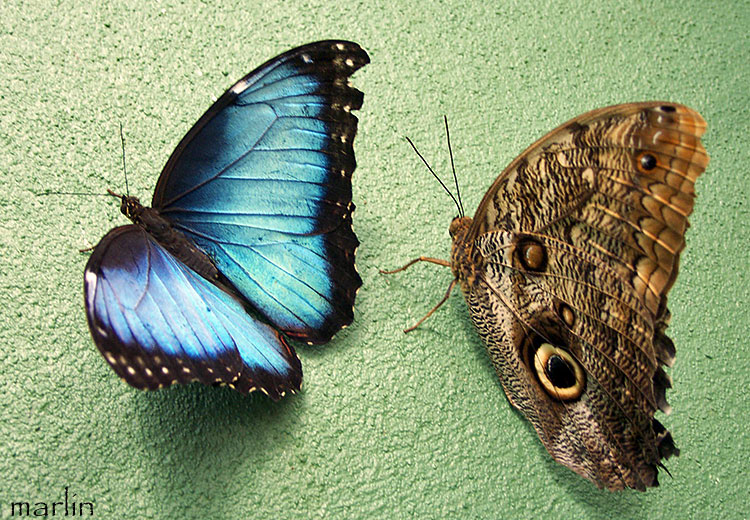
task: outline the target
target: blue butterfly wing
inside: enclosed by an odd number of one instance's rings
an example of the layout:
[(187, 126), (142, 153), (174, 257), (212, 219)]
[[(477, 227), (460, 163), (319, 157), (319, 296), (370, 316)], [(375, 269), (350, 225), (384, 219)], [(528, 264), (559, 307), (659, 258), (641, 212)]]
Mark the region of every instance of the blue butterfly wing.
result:
[(90, 331), (99, 350), (118, 375), (131, 385), (140, 389), (156, 389), (175, 383), (201, 382), (207, 384), (227, 384), (243, 393), (260, 389), (276, 400), (287, 391), (300, 389), (302, 375), (300, 362), (292, 349), (278, 332), (248, 315), (242, 305), (229, 294), (205, 279), (177, 260), (140, 227), (129, 225), (113, 229), (97, 245), (86, 266), (84, 284), (85, 304)]
[(347, 78), (370, 59), (356, 43), (337, 41), (325, 41), (302, 46), (274, 58), (235, 84), (206, 112), (182, 140), (167, 163), (158, 182), (151, 205), (206, 252), (231, 285), (272, 323), (293, 338), (314, 343), (327, 342), (338, 329), (352, 322), (354, 298), (362, 282), (354, 266), (355, 251), (359, 243), (351, 228), (352, 202), (351, 177), (356, 165), (352, 145), (358, 121), (351, 111), (361, 107), (363, 94), (350, 86)]

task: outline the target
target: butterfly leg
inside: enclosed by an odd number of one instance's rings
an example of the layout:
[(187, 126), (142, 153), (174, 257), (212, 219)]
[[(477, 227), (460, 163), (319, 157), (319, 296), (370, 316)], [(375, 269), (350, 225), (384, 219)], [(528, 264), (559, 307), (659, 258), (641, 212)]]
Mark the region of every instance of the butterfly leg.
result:
[(449, 297), (452, 290), (454, 288), (458, 281), (457, 279), (453, 279), (450, 284), (443, 298), (422, 318), (414, 325), (406, 329), (404, 329), (404, 333), (408, 333), (416, 329), (438, 309), (442, 304), (446, 302)]
[(381, 274), (394, 274), (402, 271), (406, 269), (416, 263), (422, 261), (436, 264), (448, 267), (452, 266), (449, 261), (430, 257), (421, 256), (409, 262), (405, 265), (397, 269), (388, 271), (380, 269), (379, 272)]
[[(450, 261), (424, 256), (420, 256), (401, 267), (390, 271), (382, 270), (382, 269), (378, 271), (382, 274), (394, 274), (404, 270), (418, 262), (428, 262), (443, 266), (450, 267), (451, 265)], [(404, 333), (408, 333), (416, 329), (438, 309), (448, 298), (452, 290), (455, 286), (458, 279), (454, 279), (449, 286), (444, 297), (422, 318), (417, 323), (411, 327), (404, 329)]]

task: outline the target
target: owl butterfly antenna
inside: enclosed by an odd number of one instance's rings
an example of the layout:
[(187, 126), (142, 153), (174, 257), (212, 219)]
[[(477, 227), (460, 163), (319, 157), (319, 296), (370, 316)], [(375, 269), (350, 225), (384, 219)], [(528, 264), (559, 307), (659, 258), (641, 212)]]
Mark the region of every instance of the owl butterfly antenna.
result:
[(444, 115), (444, 120), (446, 133), (446, 137), (447, 143), (451, 164), (452, 171), (457, 193), (456, 193), (458, 201), (459, 216), (462, 218), (466, 215), (465, 214), (460, 194), (460, 191), (455, 168), (450, 139), (448, 124), (446, 115)]
[(457, 200), (444, 183), (435, 172), (408, 136), (404, 137), (431, 173), (436, 179), (448, 194), (457, 206), (458, 211), (462, 214), (462, 209)]
[[(460, 201), (460, 194), (450, 141), (450, 137), (448, 127), (447, 118), (444, 114), (444, 120), (446, 131), (446, 136), (452, 168), (453, 176), (456, 187), (458, 199), (454, 196), (443, 182), (438, 176), (411, 140), (406, 135), (405, 138), (428, 169), (448, 194), (454, 202), (458, 210), (459, 216), (463, 218), (465, 214), (462, 203)], [(421, 256), (394, 270), (378, 270), (382, 274), (393, 274), (404, 270), (418, 262), (426, 262), (448, 267), (452, 267), (450, 261), (423, 256)], [(440, 307), (446, 302), (458, 281), (455, 277), (451, 282), (444, 296), (431, 310), (414, 325), (403, 330), (405, 334), (416, 329)]]

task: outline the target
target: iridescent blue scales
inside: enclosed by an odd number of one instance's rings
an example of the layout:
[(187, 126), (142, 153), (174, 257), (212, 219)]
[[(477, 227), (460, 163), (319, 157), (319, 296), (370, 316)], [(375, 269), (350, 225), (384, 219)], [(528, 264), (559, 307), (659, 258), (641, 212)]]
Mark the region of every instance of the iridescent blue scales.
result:
[(363, 94), (349, 85), (348, 77), (369, 61), (367, 54), (354, 42), (322, 41), (295, 48), (267, 62), (229, 89), (198, 121), (173, 152), (158, 181), (151, 208), (145, 208), (133, 197), (122, 196), (122, 210), (135, 224), (114, 229), (97, 246), (86, 267), (84, 285), (87, 315), (94, 342), (115, 371), (135, 388), (154, 389), (176, 382), (225, 383), (242, 392), (260, 389), (274, 399), (301, 386), (300, 360), (279, 332), (247, 314), (244, 307), (251, 307), (278, 329), (293, 338), (310, 343), (324, 343), (353, 319), (353, 300), (362, 282), (353, 264), (358, 241), (351, 228), (352, 202), (351, 177), (356, 165), (352, 146), (358, 123), (351, 111), (361, 108)]
[(98, 269), (86, 269), (87, 307), (92, 335), (105, 358), (120, 376), (136, 388), (155, 389), (175, 382), (186, 383), (196, 380), (208, 383), (229, 383), (242, 392), (263, 387), (271, 396), (280, 396), (286, 389), (299, 387), (301, 380), (301, 366), (294, 352), (273, 328), (250, 317), (240, 303), (223, 290), (180, 262), (138, 225), (116, 227), (106, 235), (91, 258), (90, 264), (98, 265)]

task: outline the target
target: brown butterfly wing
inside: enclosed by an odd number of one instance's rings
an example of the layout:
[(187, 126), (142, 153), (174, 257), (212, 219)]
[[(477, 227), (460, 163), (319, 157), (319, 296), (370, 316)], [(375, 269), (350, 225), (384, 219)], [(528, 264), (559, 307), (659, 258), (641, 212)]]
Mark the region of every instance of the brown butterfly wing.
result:
[(525, 414), (554, 458), (602, 487), (643, 489), (656, 485), (659, 461), (676, 451), (668, 432), (654, 418), (655, 409), (669, 410), (663, 394), (670, 381), (660, 366), (673, 364), (674, 346), (664, 333), (669, 316), (665, 297), (674, 282), (695, 195), (694, 182), (707, 166), (708, 157), (699, 139), (707, 127), (699, 114), (684, 106), (662, 102), (619, 105), (590, 112), (564, 124), (532, 145), (499, 176), (484, 198), (463, 237), (454, 235), (454, 262), (475, 322), (486, 344), (510, 401)]

